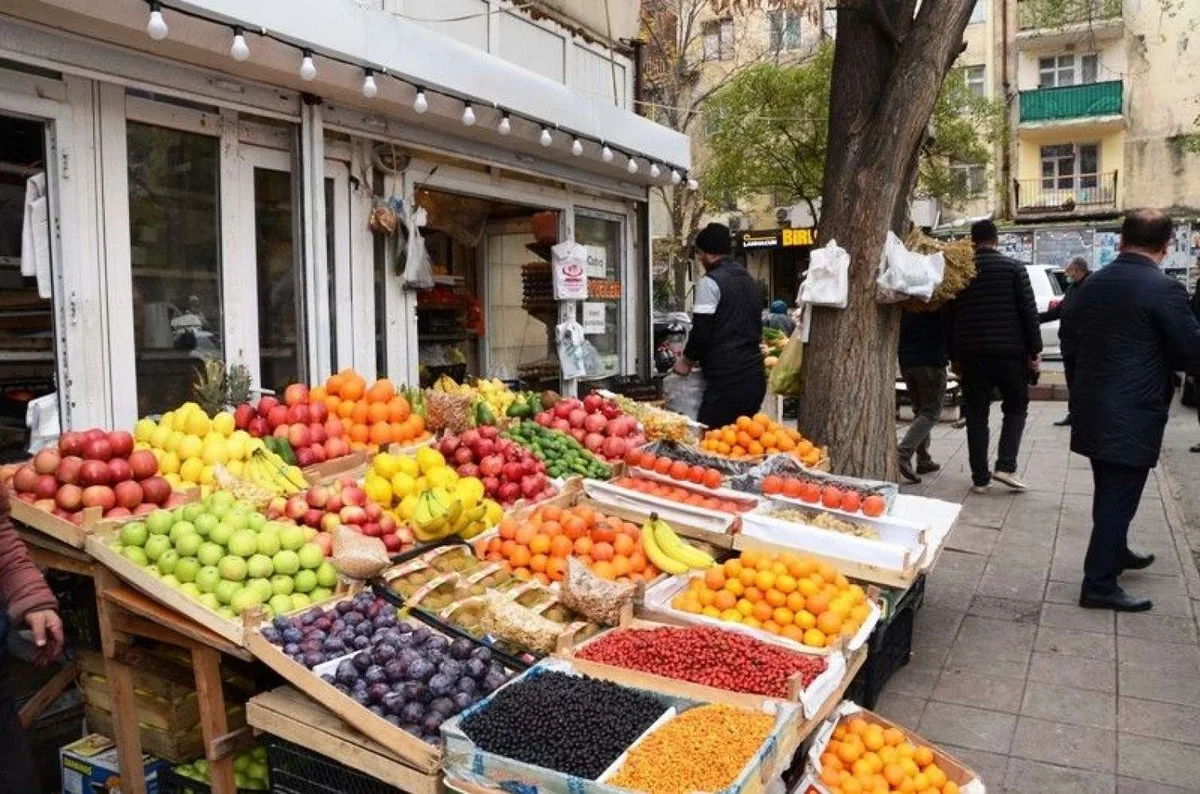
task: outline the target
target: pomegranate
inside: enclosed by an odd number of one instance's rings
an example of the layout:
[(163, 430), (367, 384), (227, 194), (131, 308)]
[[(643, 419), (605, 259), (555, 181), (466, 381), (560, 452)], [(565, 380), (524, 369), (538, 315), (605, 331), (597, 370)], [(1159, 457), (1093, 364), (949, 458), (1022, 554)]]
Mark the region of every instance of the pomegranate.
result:
[(32, 464), (35, 471), (39, 474), (53, 474), (57, 469), (61, 460), (61, 454), (56, 450), (49, 447), (38, 452), (33, 459)]

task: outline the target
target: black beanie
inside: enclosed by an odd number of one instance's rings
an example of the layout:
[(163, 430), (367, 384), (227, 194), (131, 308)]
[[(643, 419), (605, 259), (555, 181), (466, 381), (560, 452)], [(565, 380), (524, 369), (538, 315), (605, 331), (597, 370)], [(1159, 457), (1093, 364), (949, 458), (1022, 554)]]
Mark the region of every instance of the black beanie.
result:
[(697, 233), (694, 244), (697, 249), (705, 253), (719, 255), (727, 255), (731, 253), (732, 247), (730, 231), (727, 226), (717, 223), (710, 223), (703, 229)]

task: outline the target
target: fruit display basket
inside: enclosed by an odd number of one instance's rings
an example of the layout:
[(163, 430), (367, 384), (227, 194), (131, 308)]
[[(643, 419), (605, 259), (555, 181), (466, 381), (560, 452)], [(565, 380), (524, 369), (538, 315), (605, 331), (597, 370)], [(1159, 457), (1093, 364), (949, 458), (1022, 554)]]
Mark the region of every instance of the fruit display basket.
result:
[(827, 471), (804, 466), (801, 462), (788, 455), (773, 455), (749, 470), (730, 479), (729, 486), (733, 489), (746, 492), (763, 493), (763, 480), (768, 476), (791, 477), (799, 477), (813, 480), (863, 494), (877, 494), (886, 500), (889, 511), (899, 491), (899, 487), (896, 483), (829, 474)]
[[(460, 777), (496, 787), (499, 782), (527, 784), (549, 794), (627, 794), (627, 790), (607, 782), (624, 764), (630, 751), (690, 709), (706, 705), (706, 701), (632, 686), (624, 687), (657, 699), (666, 707), (664, 714), (640, 736), (597, 779), (587, 779), (510, 758), (481, 749), (462, 729), (462, 721), (488, 708), (501, 690), (444, 723), (441, 730), (445, 743), (445, 772), (448, 778)], [(764, 705), (762, 711), (774, 717), (770, 734), (744, 766), (736, 780), (723, 790), (721, 794), (758, 794), (791, 760), (800, 740), (793, 729), (800, 718), (800, 710), (793, 705), (777, 701)], [(565, 659), (547, 659), (508, 683), (506, 687), (518, 686), (551, 672), (577, 676), (584, 673)]]
[[(89, 536), (97, 532), (117, 528), (130, 521), (137, 520), (141, 516), (134, 515), (118, 518), (105, 518), (100, 507), (90, 507), (82, 510), (80, 523), (76, 524), (17, 498), (10, 499), (12, 519), (73, 548), (83, 549)], [(186, 491), (173, 493), (169, 504), (173, 507), (195, 501), (199, 498), (199, 488), (193, 488)]]
[[(743, 516), (705, 507), (685, 503), (628, 488), (618, 484), (593, 481), (585, 481), (582, 488), (593, 501), (628, 509), (647, 515), (653, 512), (671, 524), (680, 535), (711, 543), (724, 548), (731, 548), (733, 536), (740, 530)], [(714, 497), (735, 500), (743, 505), (746, 513), (758, 506), (758, 501), (739, 492), (730, 492), (725, 489), (705, 489), (701, 486), (689, 484), (680, 486), (692, 491), (712, 493)], [(670, 485), (675, 484), (652, 473), (650, 477)]]
[(641, 449), (657, 456), (664, 456), (693, 465), (716, 469), (728, 478), (748, 473), (765, 459), (761, 456), (755, 459), (733, 459), (709, 453), (696, 446), (663, 440), (649, 442)]
[[(650, 690), (700, 701), (720, 703), (751, 710), (761, 710), (774, 702), (788, 702), (798, 704), (807, 719), (816, 715), (840, 687), (847, 673), (846, 657), (838, 650), (819, 656), (826, 668), (804, 688), (801, 683), (799, 673), (789, 677), (787, 697), (778, 698), (722, 688), (581, 657), (584, 650), (617, 629), (613, 629), (557, 654), (570, 662), (580, 673), (636, 688)], [(624, 631), (650, 631), (671, 627), (666, 624), (642, 619), (635, 619), (618, 628)]]
[(359, 480), (365, 473), (371, 457), (364, 451), (358, 451), (350, 454), (308, 466), (301, 470), (305, 480), (311, 484), (321, 484), (334, 479), (344, 477), (352, 477)]

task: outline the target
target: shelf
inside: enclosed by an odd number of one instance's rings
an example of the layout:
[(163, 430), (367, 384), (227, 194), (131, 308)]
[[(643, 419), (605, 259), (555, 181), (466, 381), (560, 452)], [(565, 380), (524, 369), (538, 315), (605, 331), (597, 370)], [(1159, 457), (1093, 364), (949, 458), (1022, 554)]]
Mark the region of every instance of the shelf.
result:
[(552, 260), (551, 244), (535, 243), (526, 243), (526, 248), (544, 261), (549, 262)]

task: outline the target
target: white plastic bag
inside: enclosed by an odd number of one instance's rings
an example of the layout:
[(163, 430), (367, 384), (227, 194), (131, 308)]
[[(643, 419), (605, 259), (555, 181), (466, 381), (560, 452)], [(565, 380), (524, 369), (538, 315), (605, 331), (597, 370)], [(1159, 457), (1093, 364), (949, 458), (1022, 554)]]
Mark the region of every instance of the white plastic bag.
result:
[(60, 424), (58, 394), (53, 392), (33, 399), (27, 403), (26, 424), (30, 431), (30, 444), (27, 451), (31, 456), (43, 449), (56, 444), (60, 433)]
[(876, 284), (876, 300), (881, 303), (895, 303), (914, 297), (927, 302), (943, 279), (945, 266), (944, 256), (940, 251), (929, 256), (907, 250), (901, 241), (894, 233), (889, 231), (885, 243)]
[(586, 377), (588, 373), (588, 361), (587, 344), (582, 326), (574, 321), (567, 321), (557, 325), (556, 330), (558, 352), (562, 379), (567, 380), (574, 380)]
[(407, 233), (407, 239), (405, 245), (403, 278), (405, 286), (418, 289), (428, 289), (434, 286), (432, 263), (420, 231), (427, 221), (426, 211), (410, 201), (405, 203), (405, 210), (401, 217)]
[(671, 372), (666, 375), (663, 382), (664, 405), (666, 409), (693, 419), (697, 419), (700, 406), (706, 386), (706, 378), (701, 370), (693, 369), (690, 375), (684, 376)]
[(554, 295), (556, 300), (584, 300), (588, 299), (587, 280), (587, 249), (584, 245), (571, 241), (567, 241), (551, 246)]
[(832, 240), (825, 247), (812, 250), (809, 269), (798, 293), (797, 302), (836, 308), (845, 308), (848, 300), (848, 272), (850, 264), (850, 255)]

